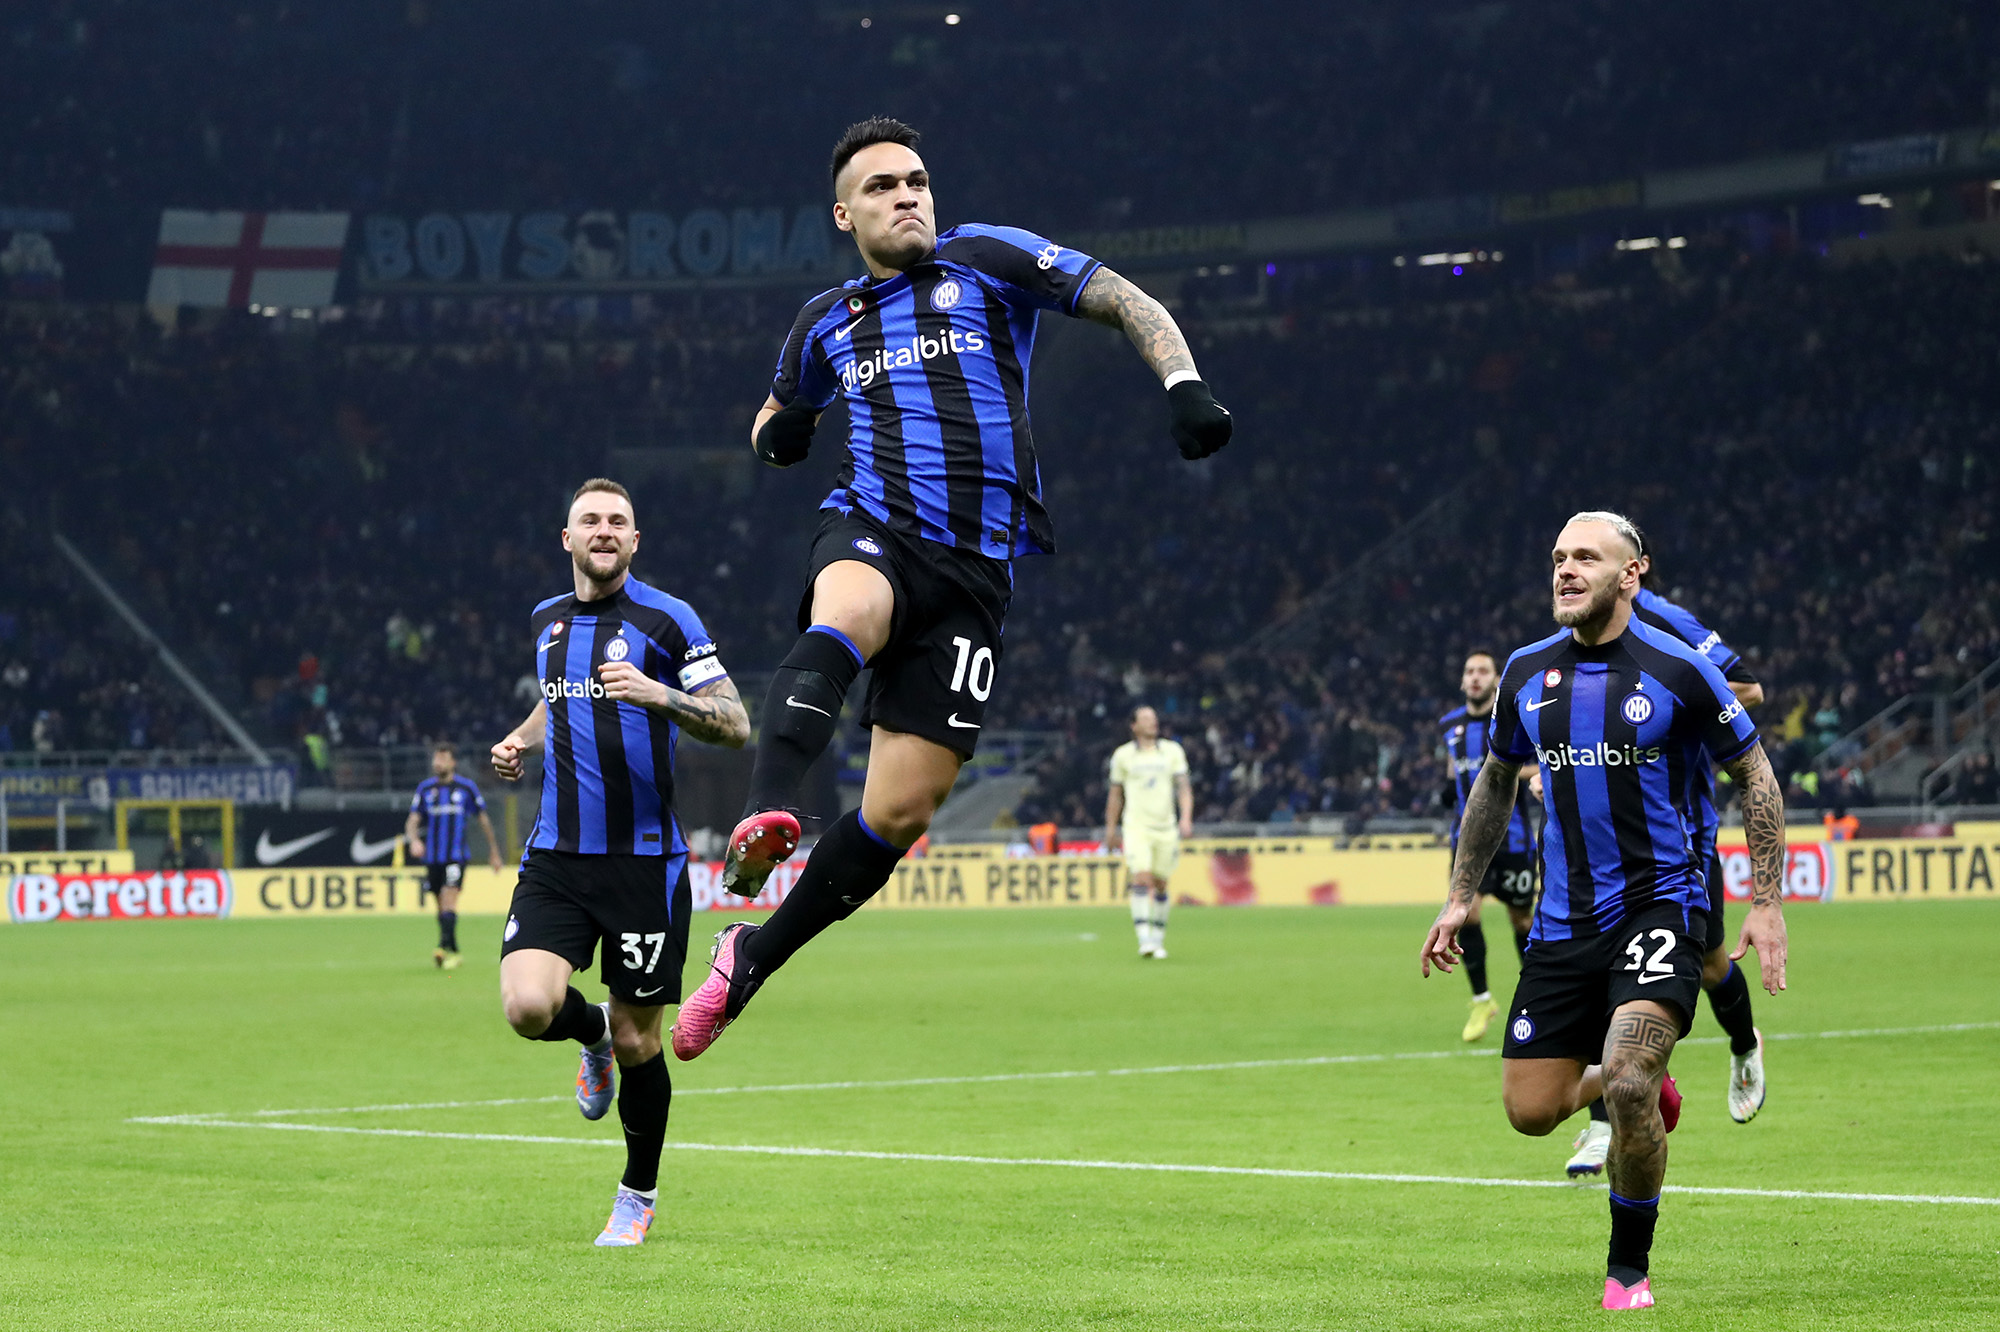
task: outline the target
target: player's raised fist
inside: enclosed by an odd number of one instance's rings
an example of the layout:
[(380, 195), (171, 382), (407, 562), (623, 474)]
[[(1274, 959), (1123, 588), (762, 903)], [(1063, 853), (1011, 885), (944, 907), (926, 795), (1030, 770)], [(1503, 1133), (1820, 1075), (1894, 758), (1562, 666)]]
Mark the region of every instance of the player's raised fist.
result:
[(790, 467), (804, 460), (808, 455), (816, 427), (817, 413), (801, 401), (795, 401), (773, 413), (756, 435), (755, 449), (760, 459), (773, 466)]
[(495, 772), (501, 779), (512, 782), (520, 780), (524, 772), (523, 754), (525, 747), (518, 737), (511, 735), (491, 748), (491, 763)]
[(606, 696), (615, 700), (633, 703), (641, 706), (663, 703), (666, 697), (666, 687), (642, 672), (629, 661), (608, 662), (599, 668), (599, 676), (605, 688)]
[(1171, 417), (1171, 432), (1182, 456), (1189, 460), (1198, 460), (1216, 453), (1230, 442), (1233, 429), (1231, 414), (1216, 401), (1206, 383), (1200, 380), (1182, 380), (1167, 391)]

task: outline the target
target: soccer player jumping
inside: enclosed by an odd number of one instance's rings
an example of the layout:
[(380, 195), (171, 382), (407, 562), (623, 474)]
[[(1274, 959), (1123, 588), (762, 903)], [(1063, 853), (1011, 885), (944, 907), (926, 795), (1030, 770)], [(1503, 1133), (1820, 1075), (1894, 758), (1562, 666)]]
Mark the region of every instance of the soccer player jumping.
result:
[[(573, 564), (573, 590), (538, 604), (530, 621), (543, 700), (520, 726), (492, 748), (492, 767), (504, 781), (521, 780), (526, 751), (546, 742), (541, 801), (502, 937), (501, 983), (505, 1019), (525, 1039), (582, 1043), (576, 1098), (585, 1119), (599, 1120), (611, 1107), (617, 1068), (623, 1073), (616, 1098), (628, 1156), (600, 1247), (642, 1244), (652, 1220), (672, 1089), (660, 1033), (664, 1005), (679, 1001), (692, 909), (687, 846), (672, 807), (674, 750), (679, 734), (737, 749), (749, 738), (748, 717), (706, 631), (690, 605), (628, 575), (639, 538), (629, 494), (615, 482), (593, 478), (575, 492), (562, 538)], [(599, 940), (609, 1004), (593, 1006), (570, 982), (575, 971), (589, 967)]]
[(1680, 1099), (1667, 1072), (1673, 1046), (1688, 1030), (1700, 991), (1708, 899), (1701, 865), (1695, 771), (1704, 752), (1738, 783), (1755, 890), (1732, 959), (1756, 948), (1766, 990), (1785, 989), (1787, 939), (1780, 901), (1785, 848), (1782, 794), (1749, 717), (1712, 661), (1633, 616), (1641, 573), (1641, 540), (1630, 522), (1618, 514), (1592, 511), (1572, 517), (1553, 548), (1553, 612), (1563, 631), (1513, 653), (1502, 674), (1486, 761), (1467, 801), (1449, 896), (1419, 954), (1422, 970), (1449, 970), (1463, 955), (1457, 940), (1512, 815), (1521, 764), (1538, 760), (1544, 786), (1543, 887), (1504, 1040), (1503, 1100), (1509, 1120), (1520, 1133), (1543, 1136), (1601, 1094), (1608, 1105), (1612, 1136), (1608, 1163), (1611, 1230), (1603, 1304), (1607, 1310), (1652, 1307), (1649, 1260), (1667, 1158), (1666, 1135), (1677, 1123)]
[(929, 175), (909, 125), (879, 118), (852, 125), (837, 142), (831, 164), (835, 225), (853, 235), (868, 274), (808, 301), (784, 342), (769, 397), (755, 418), (751, 442), (761, 460), (784, 468), (806, 458), (820, 413), (840, 396), (850, 416), (847, 457), (812, 546), (797, 641), (769, 686), (745, 817), (729, 838), (723, 883), (748, 898), (796, 847), (800, 831), (793, 808), (806, 770), (831, 741), (846, 692), (865, 665), (874, 667), (862, 719), (873, 731), (862, 804), (827, 827), (787, 899), (762, 927), (733, 922), (717, 936), (710, 975), (681, 1008), (672, 1046), (682, 1060), (702, 1054), (768, 978), (807, 941), (869, 900), (928, 826), (974, 749), (995, 679), (1015, 557), (1055, 550), (1028, 421), (1028, 374), (1038, 317), (1047, 309), (1123, 329), (1166, 389), (1170, 431), (1185, 459), (1204, 459), (1230, 442), (1231, 419), (1199, 377), (1185, 339), (1162, 305), (1092, 258), (1022, 230), (969, 223), (937, 234)]

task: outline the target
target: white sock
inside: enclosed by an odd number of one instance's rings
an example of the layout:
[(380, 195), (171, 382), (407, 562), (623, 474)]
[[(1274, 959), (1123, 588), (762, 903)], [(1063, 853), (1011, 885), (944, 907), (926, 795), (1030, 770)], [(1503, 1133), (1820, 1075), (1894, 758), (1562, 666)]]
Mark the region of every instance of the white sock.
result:
[(633, 1189), (620, 1183), (619, 1187), (620, 1191), (640, 1198), (651, 1204), (657, 1202), (658, 1190), (657, 1185), (653, 1190), (642, 1191)]
[(1141, 949), (1150, 948), (1150, 931), (1152, 919), (1150, 911), (1150, 893), (1139, 891), (1130, 895), (1130, 907), (1132, 921)]
[(604, 1014), (605, 1020), (605, 1030), (603, 1036), (596, 1042), (586, 1047), (591, 1054), (601, 1056), (610, 1051), (612, 1047), (612, 1041), (609, 1009), (608, 1002), (597, 1005)]
[(1156, 930), (1156, 946), (1163, 942), (1164, 933), (1168, 920), (1170, 901), (1163, 897), (1156, 897), (1151, 900), (1151, 920)]
[(1485, 1002), (1490, 1002), (1492, 997), (1489, 990), (1475, 994), (1472, 1001), (1476, 1003)]

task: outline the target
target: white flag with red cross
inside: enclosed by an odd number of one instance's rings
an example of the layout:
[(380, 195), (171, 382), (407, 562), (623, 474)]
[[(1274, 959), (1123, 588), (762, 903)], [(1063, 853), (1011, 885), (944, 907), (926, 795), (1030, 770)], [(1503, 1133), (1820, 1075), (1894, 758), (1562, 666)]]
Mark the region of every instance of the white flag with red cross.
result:
[(146, 303), (153, 306), (318, 308), (332, 303), (351, 215), (344, 212), (207, 212), (169, 209), (162, 213), (158, 244)]

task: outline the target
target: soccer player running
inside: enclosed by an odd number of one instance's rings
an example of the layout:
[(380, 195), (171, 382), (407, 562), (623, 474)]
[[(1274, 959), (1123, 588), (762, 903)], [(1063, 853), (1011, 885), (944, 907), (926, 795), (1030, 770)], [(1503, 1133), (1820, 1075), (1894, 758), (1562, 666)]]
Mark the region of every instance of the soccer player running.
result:
[[(1486, 941), (1481, 924), (1480, 904), (1491, 895), (1505, 905), (1519, 955), (1526, 951), (1535, 891), (1536, 844), (1530, 823), (1527, 791), (1519, 791), (1503, 847), (1498, 849), (1484, 875), (1459, 940), (1473, 996), (1461, 1037), (1468, 1044), (1482, 1039), (1499, 1008), (1488, 986)], [(1499, 674), (1494, 654), (1478, 649), (1468, 654), (1462, 666), (1461, 691), (1466, 702), (1438, 719), (1451, 768), (1454, 809), (1451, 844), (1456, 850), (1468, 793), (1486, 758)]]
[(1671, 1132), (1680, 1108), (1667, 1067), (1674, 1045), (1688, 1031), (1699, 990), (1708, 898), (1696, 843), (1695, 759), (1704, 751), (1739, 784), (1755, 892), (1732, 958), (1756, 948), (1766, 990), (1785, 989), (1787, 941), (1780, 899), (1784, 852), (1783, 798), (1754, 726), (1713, 663), (1678, 639), (1633, 617), (1641, 566), (1640, 537), (1620, 514), (1592, 511), (1572, 517), (1553, 549), (1553, 609), (1562, 632), (1514, 652), (1502, 673), (1487, 760), (1468, 798), (1447, 901), (1419, 954), (1423, 972), (1448, 971), (1463, 955), (1457, 939), (1514, 809), (1520, 765), (1538, 759), (1544, 783), (1543, 886), (1504, 1043), (1503, 1101), (1510, 1122), (1521, 1133), (1544, 1136), (1600, 1094), (1610, 1107), (1610, 1235), (1603, 1308), (1651, 1308), (1649, 1262)]
[(461, 965), (456, 935), (457, 905), (469, 856), (466, 825), (469, 814), (476, 813), (486, 840), (491, 868), (497, 872), (502, 868), (499, 846), (481, 793), (474, 781), (457, 774), (455, 748), (446, 742), (434, 747), (432, 758), (433, 776), (419, 783), (413, 795), (405, 826), (405, 839), (410, 855), (426, 866), (427, 888), (436, 900), (439, 942), (433, 954), (434, 965), (447, 971)]
[[(1726, 1103), (1731, 1119), (1744, 1124), (1755, 1118), (1767, 1100), (1762, 1035), (1755, 1027), (1749, 981), (1727, 952), (1724, 885), (1716, 846), (1720, 820), (1715, 808), (1713, 768), (1704, 755), (1697, 759), (1698, 863), (1705, 867), (1708, 902), (1702, 985), (1715, 1018), (1726, 1033), (1731, 1051)], [(1634, 617), (1649, 626), (1682, 639), (1721, 670), (1736, 700), (1747, 709), (1759, 706), (1765, 698), (1763, 687), (1742, 657), (1695, 616), (1654, 589), (1653, 553), (1642, 529), (1635, 527), (1640, 543), (1641, 584), (1634, 600)], [(1565, 1169), (1572, 1178), (1601, 1172), (1611, 1139), (1607, 1110), (1601, 1098), (1590, 1105), (1588, 1122), (1572, 1144), (1573, 1153)], [(1538, 777), (1530, 779), (1538, 798), (1540, 794)]]
[[(585, 1118), (596, 1121), (607, 1112), (621, 1070), (618, 1106), (627, 1150), (626, 1165), (598, 1246), (641, 1244), (653, 1219), (672, 1086), (660, 1039), (663, 1005), (678, 1002), (692, 911), (685, 839), (673, 811), (673, 756), (679, 734), (737, 749), (749, 738), (748, 716), (693, 608), (628, 574), (639, 539), (629, 494), (615, 482), (593, 478), (575, 492), (562, 538), (573, 564), (573, 591), (541, 602), (530, 619), (543, 702), (491, 752), (494, 770), (506, 781), (522, 778), (526, 751), (545, 744), (541, 800), (503, 934), (501, 980), (505, 1019), (524, 1038), (582, 1044), (576, 1099)], [(593, 1006), (569, 981), (589, 964), (600, 939), (609, 1004)]]
[(804, 773), (830, 742), (847, 691), (865, 665), (873, 668), (862, 720), (873, 729), (862, 804), (826, 828), (788, 897), (762, 926), (733, 922), (716, 937), (710, 974), (682, 1007), (672, 1036), (676, 1056), (690, 1060), (706, 1050), (766, 980), (811, 938), (867, 903), (928, 826), (975, 747), (998, 667), (1015, 557), (1054, 550), (1028, 419), (1028, 373), (1038, 317), (1049, 309), (1124, 330), (1165, 388), (1171, 433), (1186, 459), (1206, 458), (1230, 441), (1231, 419), (1199, 378), (1185, 339), (1162, 305), (1092, 258), (1022, 230), (971, 223), (937, 234), (929, 174), (909, 125), (879, 118), (851, 125), (836, 144), (831, 164), (834, 224), (853, 236), (868, 273), (805, 304), (784, 342), (769, 395), (753, 422), (752, 447), (767, 464), (790, 467), (806, 458), (820, 413), (839, 396), (849, 408), (848, 454), (812, 547), (797, 639), (767, 693), (746, 813), (728, 841), (723, 884), (748, 898), (795, 848), (800, 831), (794, 811)]
[(1114, 853), (1122, 848), (1127, 868), (1131, 910), (1140, 957), (1165, 960), (1164, 934), (1170, 907), (1168, 885), (1178, 859), (1180, 839), (1192, 835), (1192, 791), (1189, 765), (1182, 745), (1161, 736), (1157, 712), (1151, 706), (1140, 706), (1131, 714), (1131, 740), (1117, 747), (1110, 760), (1105, 815), (1105, 847)]

